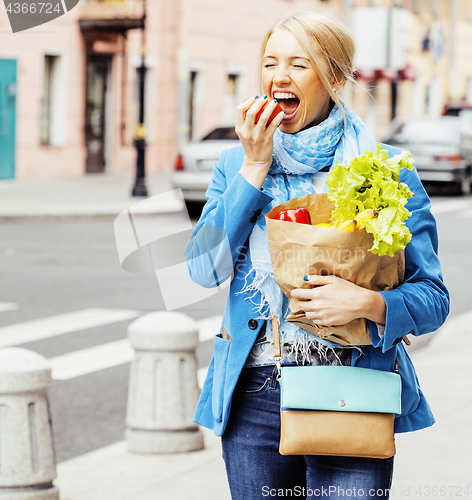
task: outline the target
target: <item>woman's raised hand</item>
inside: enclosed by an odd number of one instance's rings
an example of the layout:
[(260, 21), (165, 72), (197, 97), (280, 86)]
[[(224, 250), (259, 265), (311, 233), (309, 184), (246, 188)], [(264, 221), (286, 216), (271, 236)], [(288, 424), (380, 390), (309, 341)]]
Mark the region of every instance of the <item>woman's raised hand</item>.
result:
[(256, 123), (256, 116), (268, 100), (267, 96), (257, 98), (257, 97), (248, 99), (238, 106), (236, 112), (236, 132), (243, 146), (245, 154), (243, 166), (240, 171), (241, 175), (250, 183), (259, 189), (261, 188), (272, 162), (273, 142), (273, 135), (283, 119), (285, 113), (281, 112), (268, 124), (269, 119), (276, 107), (277, 102), (273, 100), (269, 102), (260, 117), (258, 123)]

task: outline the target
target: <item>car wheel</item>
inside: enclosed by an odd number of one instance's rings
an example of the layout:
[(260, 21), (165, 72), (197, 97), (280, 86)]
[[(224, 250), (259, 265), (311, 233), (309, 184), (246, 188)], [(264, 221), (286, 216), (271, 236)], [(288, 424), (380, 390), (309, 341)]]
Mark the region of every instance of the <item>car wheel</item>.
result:
[(471, 179), (469, 175), (467, 175), (461, 180), (460, 185), (460, 190), (462, 195), (469, 195), (471, 192)]
[(201, 202), (185, 200), (186, 207), (189, 214), (190, 218), (195, 219), (199, 219), (201, 215), (205, 203)]

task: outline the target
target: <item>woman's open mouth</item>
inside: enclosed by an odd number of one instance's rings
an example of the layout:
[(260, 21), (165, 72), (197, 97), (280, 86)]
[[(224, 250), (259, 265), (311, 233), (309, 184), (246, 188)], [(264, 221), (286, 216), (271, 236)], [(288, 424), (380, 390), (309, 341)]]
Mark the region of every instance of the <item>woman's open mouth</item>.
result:
[(273, 96), (279, 103), (281, 107), (285, 113), (284, 121), (292, 119), (295, 115), (299, 107), (300, 103), (300, 99), (294, 94), (290, 92), (274, 92)]

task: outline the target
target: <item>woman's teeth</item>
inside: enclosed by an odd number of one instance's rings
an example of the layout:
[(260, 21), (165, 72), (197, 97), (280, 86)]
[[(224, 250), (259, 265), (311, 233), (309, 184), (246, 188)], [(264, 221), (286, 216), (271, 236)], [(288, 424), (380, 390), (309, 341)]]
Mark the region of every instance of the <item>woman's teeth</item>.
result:
[(275, 92), (274, 94), (274, 98), (277, 99), (288, 99), (297, 98), (297, 96), (292, 93), (284, 92)]
[(274, 98), (278, 100), (279, 103), (286, 115), (284, 119), (288, 119), (294, 115), (298, 108), (300, 104), (300, 99), (294, 94), (290, 92), (274, 92), (273, 94)]

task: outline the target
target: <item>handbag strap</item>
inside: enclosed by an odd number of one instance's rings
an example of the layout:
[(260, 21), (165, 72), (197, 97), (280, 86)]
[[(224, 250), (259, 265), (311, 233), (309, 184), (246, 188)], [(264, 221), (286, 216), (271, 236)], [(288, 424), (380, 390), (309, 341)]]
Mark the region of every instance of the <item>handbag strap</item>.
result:
[[(277, 316), (273, 315), (272, 318), (272, 324), (274, 347), (274, 356), (275, 362), (277, 369), (278, 374), (277, 375), (277, 380), (279, 380), (281, 375), (281, 363), (282, 355), (279, 330), (279, 325)], [(396, 355), (394, 368), (394, 372), (398, 373), (398, 359)]]
[(282, 354), (280, 341), (279, 326), (278, 320), (277, 316), (273, 315), (272, 318), (272, 325), (274, 345), (274, 357), (277, 369), (278, 374), (276, 379), (279, 379), (281, 375), (281, 364)]

